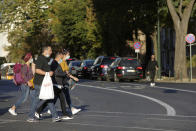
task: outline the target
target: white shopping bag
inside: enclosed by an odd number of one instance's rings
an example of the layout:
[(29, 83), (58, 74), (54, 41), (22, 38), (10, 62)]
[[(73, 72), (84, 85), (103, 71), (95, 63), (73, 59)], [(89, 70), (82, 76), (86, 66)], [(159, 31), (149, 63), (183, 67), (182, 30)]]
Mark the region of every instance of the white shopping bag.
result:
[(49, 73), (48, 72), (46, 73), (41, 86), (39, 97), (39, 99), (45, 100), (54, 99), (54, 93), (52, 80)]

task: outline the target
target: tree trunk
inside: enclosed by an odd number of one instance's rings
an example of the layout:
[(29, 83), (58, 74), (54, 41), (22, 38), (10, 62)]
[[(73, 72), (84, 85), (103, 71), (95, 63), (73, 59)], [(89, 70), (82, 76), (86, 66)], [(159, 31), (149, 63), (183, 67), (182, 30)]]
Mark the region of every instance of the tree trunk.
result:
[(157, 31), (153, 32), (150, 36), (153, 42), (153, 44), (154, 52), (153, 52), (156, 58), (156, 61), (158, 59), (157, 54), (157, 32), (155, 32)]
[(186, 46), (184, 38), (185, 38), (186, 33), (184, 33), (183, 29), (179, 28), (174, 30), (176, 31), (176, 36), (175, 51), (175, 59), (174, 63), (175, 77), (177, 79), (187, 79), (187, 74), (186, 59)]
[(178, 8), (179, 10), (177, 14), (177, 12), (173, 4), (172, 5), (172, 0), (167, 0), (167, 4), (171, 15), (173, 20), (175, 30), (176, 34), (175, 51), (175, 59), (174, 63), (175, 77), (177, 79), (187, 79), (187, 75), (186, 58), (186, 49), (185, 36), (187, 33), (188, 28), (188, 24), (192, 10), (193, 6), (195, 2), (195, 0), (191, 0), (186, 7), (185, 6), (183, 13), (182, 10), (183, 1), (181, 0)]

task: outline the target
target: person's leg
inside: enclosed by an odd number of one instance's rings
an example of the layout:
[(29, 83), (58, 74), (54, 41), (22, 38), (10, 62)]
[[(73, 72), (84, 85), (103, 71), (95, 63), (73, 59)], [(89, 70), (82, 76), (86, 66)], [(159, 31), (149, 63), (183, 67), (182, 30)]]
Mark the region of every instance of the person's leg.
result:
[(152, 80), (153, 86), (155, 86), (155, 82), (154, 81), (156, 73), (156, 71), (153, 71), (152, 79), (154, 80)]
[(13, 115), (17, 115), (17, 113), (15, 111), (18, 107), (28, 99), (30, 88), (29, 87), (25, 85), (22, 85), (20, 86), (21, 90), (21, 97), (17, 100), (16, 104), (9, 109), (9, 112)]
[(15, 106), (17, 108), (28, 99), (29, 93), (30, 88), (29, 87), (25, 85), (21, 85), (21, 92), (22, 90), (21, 96), (16, 103)]
[(37, 108), (36, 112), (39, 114), (41, 114), (41, 113), (47, 106), (47, 101), (44, 102), (44, 103)]
[[(48, 101), (43, 102), (40, 106), (39, 105), (37, 111), (36, 112), (37, 114), (36, 115), (40, 115), (43, 110), (48, 106)], [(53, 102), (55, 106), (55, 104), (56, 102), (59, 97), (59, 92), (60, 92), (58, 88), (54, 87), (54, 97), (55, 95)], [(49, 111), (50, 111), (50, 110), (49, 109)], [(39, 117), (40, 117), (41, 116), (39, 116)]]
[(61, 104), (62, 114), (65, 116), (69, 114), (67, 112), (66, 109), (65, 96), (63, 90), (65, 89), (62, 89), (59, 94), (60, 104)]
[(48, 106), (51, 112), (53, 120), (54, 119), (58, 117), (58, 115), (56, 111), (54, 104), (54, 100), (48, 100)]
[(150, 71), (150, 86), (153, 86), (153, 73), (154, 72)]
[(156, 85), (154, 83), (155, 75), (155, 71), (151, 71), (150, 73), (151, 81), (151, 86), (152, 86)]
[(64, 88), (63, 92), (64, 92), (68, 106), (69, 106), (69, 109), (71, 114), (69, 115), (74, 115), (81, 111), (81, 109), (78, 109), (72, 106), (72, 101), (71, 100), (69, 88)]
[(53, 101), (55, 106), (55, 103), (56, 105), (57, 100), (60, 96), (59, 95), (61, 91), (62, 90), (58, 89), (59, 88), (54, 86), (54, 96), (55, 96)]
[(42, 88), (38, 85), (36, 85), (34, 86), (35, 90), (34, 88), (34, 93), (32, 93), (32, 102), (30, 111), (29, 115), (29, 119), (34, 119), (36, 110), (37, 108), (38, 103), (39, 105), (40, 99), (39, 101), (40, 88)]
[(66, 101), (68, 105), (70, 110), (71, 110), (72, 106), (71, 97), (70, 98), (69, 88), (65, 87), (63, 90), (64, 96), (65, 94)]

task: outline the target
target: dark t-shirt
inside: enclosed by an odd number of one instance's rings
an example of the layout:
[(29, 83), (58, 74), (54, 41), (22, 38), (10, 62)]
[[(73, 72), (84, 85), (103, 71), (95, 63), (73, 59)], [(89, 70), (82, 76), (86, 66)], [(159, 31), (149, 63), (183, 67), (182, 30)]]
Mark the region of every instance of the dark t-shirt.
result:
[[(48, 63), (49, 61), (49, 59), (42, 55), (40, 56), (39, 56), (35, 63), (36, 65), (36, 69), (40, 69), (46, 72), (47, 72), (51, 71), (50, 66)], [(44, 75), (40, 75), (36, 73), (35, 72), (34, 83), (36, 85), (41, 85), (44, 78)]]
[(155, 72), (156, 71), (156, 67), (158, 67), (157, 61), (153, 60), (155, 61), (150, 60), (148, 64), (147, 70), (153, 72), (151, 71)]
[(65, 71), (64, 73), (59, 63), (55, 60), (54, 59), (51, 65), (51, 69), (54, 73), (52, 77), (53, 84), (61, 85), (65, 85), (64, 81), (68, 80), (67, 79), (67, 75)]

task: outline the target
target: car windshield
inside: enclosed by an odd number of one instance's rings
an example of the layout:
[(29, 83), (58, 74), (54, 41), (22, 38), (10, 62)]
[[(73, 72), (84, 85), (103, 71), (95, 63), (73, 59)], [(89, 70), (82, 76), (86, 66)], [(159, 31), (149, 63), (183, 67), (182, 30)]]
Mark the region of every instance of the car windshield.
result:
[(106, 64), (109, 65), (117, 58), (113, 57), (107, 57), (109, 58), (104, 58), (102, 62), (102, 64)]
[(72, 62), (72, 66), (77, 66), (78, 68), (81, 64), (81, 62)]
[(94, 62), (95, 61), (86, 61), (86, 65), (88, 66), (92, 66)]
[(136, 67), (140, 66), (139, 62), (137, 60), (133, 59), (125, 59), (121, 60), (121, 61), (119, 65), (121, 66), (132, 67)]

